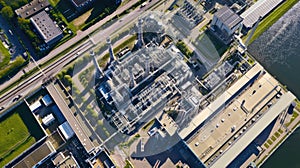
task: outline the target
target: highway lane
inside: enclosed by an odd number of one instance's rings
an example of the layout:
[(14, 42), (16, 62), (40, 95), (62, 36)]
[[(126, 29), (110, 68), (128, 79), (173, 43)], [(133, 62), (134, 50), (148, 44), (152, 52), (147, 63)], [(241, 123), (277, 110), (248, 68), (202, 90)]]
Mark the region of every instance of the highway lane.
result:
[[(107, 37), (123, 27), (135, 19), (153, 5), (160, 0), (154, 0), (144, 8), (137, 8), (122, 18), (122, 22), (117, 22), (106, 28), (105, 29), (94, 34), (91, 38), (84, 42), (79, 46), (74, 49), (50, 65), (43, 69), (43, 73), (39, 72), (12, 89), (8, 92), (0, 97), (0, 107), (4, 107), (6, 108), (15, 103), (14, 100), (19, 99), (31, 92), (42, 85), (44, 79), (45, 79), (49, 76), (55, 75), (57, 73), (66, 65), (72, 60), (76, 59), (78, 52), (83, 53), (88, 50), (94, 46), (93, 42), (99, 43), (97, 42), (105, 41)], [(54, 55), (57, 50), (52, 54)], [(62, 47), (66, 49), (68, 47)], [(66, 45), (67, 43), (62, 44)], [(20, 95), (21, 97), (17, 97)], [(63, 51), (64, 49), (60, 50)]]
[(64, 56), (60, 59), (51, 64), (42, 70), (42, 72), (39, 72), (28, 79), (22, 83), (0, 98), (0, 103), (1, 107), (6, 107), (14, 103), (14, 99), (16, 99), (19, 95), (23, 96), (28, 94), (34, 90), (42, 85), (43, 81), (59, 72), (63, 67), (73, 60), (77, 58), (77, 53), (80, 52), (84, 52), (88, 50), (95, 45), (90, 41), (87, 41), (74, 50), (73, 50)]

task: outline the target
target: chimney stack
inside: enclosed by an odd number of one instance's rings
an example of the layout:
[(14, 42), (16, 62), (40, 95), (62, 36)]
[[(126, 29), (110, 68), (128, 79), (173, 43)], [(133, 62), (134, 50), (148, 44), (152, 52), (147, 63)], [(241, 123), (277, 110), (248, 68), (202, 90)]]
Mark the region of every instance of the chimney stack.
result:
[(132, 70), (133, 68), (134, 67), (130, 66), (128, 68), (130, 79), (129, 88), (132, 89), (135, 85), (135, 83)]
[(112, 63), (115, 59), (114, 53), (113, 50), (111, 43), (110, 37), (109, 36), (106, 40), (109, 52), (110, 56), (110, 63)]
[(149, 55), (146, 55), (145, 62), (145, 79), (148, 75), (149, 77), (150, 69), (150, 62), (151, 60)]
[(143, 28), (142, 30), (143, 21), (144, 20), (140, 19), (138, 21), (138, 44), (137, 42), (138, 48), (142, 48), (144, 46), (143, 35)]
[(92, 56), (93, 61), (96, 71), (95, 77), (98, 79), (101, 78), (102, 74), (103, 76), (103, 73), (98, 63), (95, 55), (93, 51), (91, 49), (90, 54), (91, 58)]

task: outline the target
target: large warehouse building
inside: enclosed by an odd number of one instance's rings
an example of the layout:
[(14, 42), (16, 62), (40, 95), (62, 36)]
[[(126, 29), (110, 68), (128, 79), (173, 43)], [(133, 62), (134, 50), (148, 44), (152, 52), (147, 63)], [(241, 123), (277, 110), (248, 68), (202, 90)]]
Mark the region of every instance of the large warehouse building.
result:
[(241, 17), (244, 19), (243, 22), (242, 21), (244, 27), (248, 29), (251, 29), (258, 20), (260, 16), (261, 17), (263, 18), (266, 16), (280, 4), (285, 0), (260, 0), (258, 1), (243, 13), (242, 12)]
[(45, 11), (43, 11), (39, 13), (30, 18), (31, 23), (32, 23), (37, 30), (40, 35), (46, 44), (51, 45), (52, 45), (58, 41), (63, 37), (63, 33), (61, 29), (57, 26)]

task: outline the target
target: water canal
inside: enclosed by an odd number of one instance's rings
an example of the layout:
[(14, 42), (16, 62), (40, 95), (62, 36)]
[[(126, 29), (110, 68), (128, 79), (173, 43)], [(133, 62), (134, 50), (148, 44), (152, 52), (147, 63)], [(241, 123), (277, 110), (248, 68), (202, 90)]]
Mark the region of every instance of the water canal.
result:
[[(249, 51), (266, 69), (299, 98), (300, 98), (300, 28), (300, 2), (299, 2), (291, 9), (271, 27), (249, 46)], [(270, 158), (266, 161), (262, 167), (270, 168), (268, 167), (277, 168), (285, 167), (294, 168), (300, 168), (300, 155), (299, 157), (300, 149), (300, 128), (294, 132)]]

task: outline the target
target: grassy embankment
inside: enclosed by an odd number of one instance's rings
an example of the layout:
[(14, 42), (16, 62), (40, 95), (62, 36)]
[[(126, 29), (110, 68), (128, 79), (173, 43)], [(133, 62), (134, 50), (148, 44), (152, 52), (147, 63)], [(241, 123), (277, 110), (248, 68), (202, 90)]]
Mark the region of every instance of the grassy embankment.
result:
[[(284, 15), (288, 10), (292, 8), (292, 6), (296, 4), (300, 0), (287, 0), (284, 2), (278, 7), (270, 14), (265, 18), (264, 18), (258, 26), (255, 32), (250, 40), (250, 44), (264, 32), (270, 27)], [(249, 33), (243, 38), (244, 40), (245, 41), (248, 37), (250, 33), (250, 30)]]

